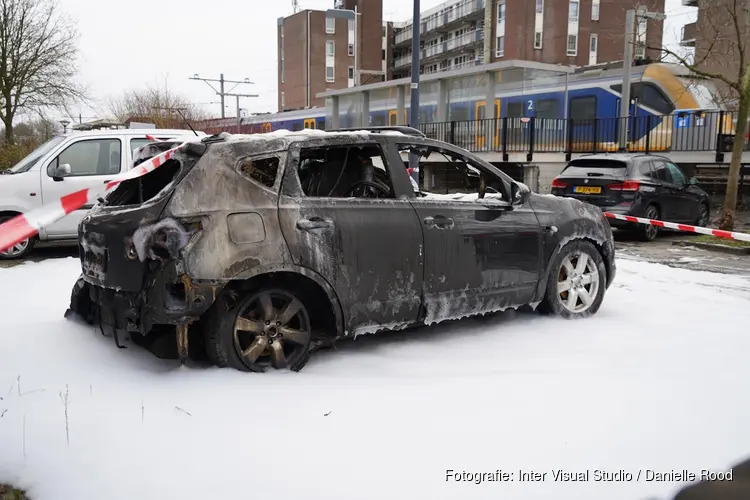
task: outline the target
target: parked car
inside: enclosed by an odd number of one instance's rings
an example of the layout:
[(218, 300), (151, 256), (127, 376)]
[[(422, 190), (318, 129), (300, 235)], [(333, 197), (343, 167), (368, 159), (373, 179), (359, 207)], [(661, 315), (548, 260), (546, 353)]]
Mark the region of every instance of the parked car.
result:
[[(314, 350), (342, 338), (489, 313), (527, 305), (570, 319), (596, 314), (615, 275), (614, 248), (611, 229), (599, 208), (573, 200), (537, 195), (490, 164), (458, 147), (428, 138), (414, 129), (385, 127), (361, 132), (286, 131), (240, 136), (222, 134), (186, 144), (176, 156), (140, 179), (126, 181), (86, 215), (79, 228), (82, 275), (74, 287), (69, 311), (119, 338), (122, 331), (154, 352), (167, 341), (171, 350), (157, 355), (185, 360), (203, 351), (218, 366), (260, 372), (268, 367), (300, 369)], [(446, 185), (424, 177), (415, 192), (401, 154), (414, 158), (445, 157), (462, 182)]]
[[(552, 194), (577, 199), (597, 206), (611, 213), (706, 227), (709, 221), (710, 207), (708, 194), (696, 185), (696, 179), (687, 177), (679, 167), (663, 156), (647, 154), (595, 154), (572, 160), (552, 182)], [(659, 229), (655, 226), (609, 219), (613, 227), (635, 232), (642, 241), (650, 241), (656, 238)]]
[[(186, 139), (194, 134), (188, 130), (148, 129), (115, 129), (73, 132), (54, 137), (36, 149), (10, 169), (0, 172), (0, 196), (0, 223), (46, 204), (57, 202), (62, 196), (81, 189), (103, 186), (116, 175), (129, 168), (133, 160), (133, 151), (153, 140), (146, 138), (149, 134), (158, 139), (181, 138)], [(0, 254), (0, 259), (19, 259), (31, 253), (37, 241), (76, 241), (79, 222), (91, 206), (85, 206), (62, 219), (40, 230), (38, 236), (19, 243)]]

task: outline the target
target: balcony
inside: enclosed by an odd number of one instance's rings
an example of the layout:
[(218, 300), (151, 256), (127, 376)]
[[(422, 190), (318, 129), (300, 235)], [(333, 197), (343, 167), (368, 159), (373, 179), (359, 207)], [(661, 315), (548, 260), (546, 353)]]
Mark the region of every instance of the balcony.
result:
[(682, 0), (682, 5), (685, 6), (694, 7), (698, 7), (698, 0)]
[(696, 43), (697, 23), (690, 23), (682, 26), (682, 34), (680, 42), (680, 45), (684, 47), (695, 47)]
[[(422, 50), (420, 55), (421, 63), (429, 62), (433, 62), (439, 58), (448, 56), (451, 52), (462, 51), (484, 40), (484, 31), (476, 30), (464, 34), (436, 44), (428, 46)], [(394, 63), (394, 68), (399, 68), (411, 65), (411, 53), (397, 58)]]
[[(422, 36), (429, 33), (436, 32), (444, 32), (462, 22), (466, 22), (476, 18), (481, 18), (484, 12), (485, 0), (465, 0), (457, 4), (454, 4), (435, 13), (426, 16), (421, 19), (421, 27), (420, 32)], [(404, 29), (396, 33), (394, 43), (395, 47), (411, 42), (412, 38), (412, 25), (410, 22)]]

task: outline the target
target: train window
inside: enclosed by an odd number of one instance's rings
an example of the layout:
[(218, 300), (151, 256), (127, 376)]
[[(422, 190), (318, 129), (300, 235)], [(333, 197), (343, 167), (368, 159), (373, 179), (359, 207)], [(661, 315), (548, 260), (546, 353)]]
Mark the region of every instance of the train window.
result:
[[(647, 82), (638, 82), (631, 85), (631, 99), (638, 99), (639, 104), (653, 109), (662, 114), (669, 114), (673, 112), (675, 107), (663, 92), (655, 84)], [(614, 91), (621, 94), (623, 85), (619, 84), (609, 87)]]
[(596, 115), (597, 101), (596, 96), (585, 96), (581, 97), (574, 97), (570, 99), (570, 118), (574, 120), (592, 120), (596, 119)]
[(292, 131), (298, 131), (302, 130), (303, 127), (302, 126), (299, 122), (296, 122), (292, 127)]
[(385, 126), (386, 124), (386, 118), (384, 113), (377, 113), (372, 115), (371, 122), (372, 126)]
[(536, 117), (541, 118), (560, 118), (560, 108), (559, 101), (555, 99), (543, 99), (535, 102), (536, 111)]
[(523, 102), (509, 102), (507, 106), (507, 116), (513, 118), (518, 118), (524, 116), (523, 106)]
[(450, 121), (466, 121), (470, 120), (470, 116), (469, 109), (464, 106), (452, 106), (450, 112)]

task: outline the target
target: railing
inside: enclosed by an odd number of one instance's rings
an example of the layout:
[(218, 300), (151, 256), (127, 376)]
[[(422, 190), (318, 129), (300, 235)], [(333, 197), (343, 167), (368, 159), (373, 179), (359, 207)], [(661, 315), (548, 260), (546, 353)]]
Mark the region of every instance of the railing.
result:
[[(422, 124), (420, 128), (428, 137), (448, 142), (473, 152), (526, 153), (529, 162), (534, 153), (598, 153), (619, 151), (620, 127), (627, 126), (627, 149), (631, 152), (658, 153), (679, 152), (713, 152), (718, 156), (730, 153), (737, 119), (736, 114), (729, 112), (689, 112), (663, 116), (637, 116), (626, 119), (618, 118), (586, 119), (526, 118), (505, 117), (470, 121), (458, 121)], [(746, 136), (745, 151), (750, 151)]]
[[(424, 26), (420, 27), (420, 33), (423, 35), (438, 28), (471, 15), (485, 8), (485, 2), (481, 0), (466, 0), (458, 4), (454, 4), (451, 9), (445, 9), (435, 14), (426, 17), (420, 20)], [(411, 23), (402, 30), (395, 34), (395, 44), (398, 45), (412, 39), (412, 32), (413, 26)]]

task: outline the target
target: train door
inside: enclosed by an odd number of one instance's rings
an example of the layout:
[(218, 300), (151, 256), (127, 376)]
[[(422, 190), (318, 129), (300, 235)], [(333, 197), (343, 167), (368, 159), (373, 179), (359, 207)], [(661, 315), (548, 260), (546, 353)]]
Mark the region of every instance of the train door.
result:
[(262, 128), (262, 133), (268, 133), (272, 131), (272, 124), (269, 122), (265, 122), (267, 123), (263, 123)]
[(570, 125), (568, 128), (570, 135), (568, 139), (573, 151), (582, 152), (587, 152), (602, 151), (603, 149), (600, 144), (602, 141), (600, 137), (601, 127), (597, 122), (597, 97), (593, 95), (573, 96), (569, 101), (569, 113)]
[(501, 110), (500, 99), (495, 99), (494, 103), (495, 109), (495, 120), (488, 120), (486, 116), (486, 101), (477, 101), (475, 104), (475, 132), (474, 130), (476, 148), (483, 149), (487, 144), (487, 135), (493, 135), (492, 150), (499, 150), (499, 143), (501, 118)]
[(473, 123), (474, 131), (475, 146), (476, 150), (482, 150), (485, 148), (486, 140), (486, 133), (488, 124), (485, 121), (486, 111), (485, 107), (487, 102), (478, 100), (475, 104), (475, 114)]
[(388, 125), (391, 126), (397, 126), (398, 124), (398, 115), (397, 110), (390, 110), (388, 114)]
[(304, 128), (307, 129), (316, 129), (316, 121), (313, 117), (309, 119), (304, 119)]

